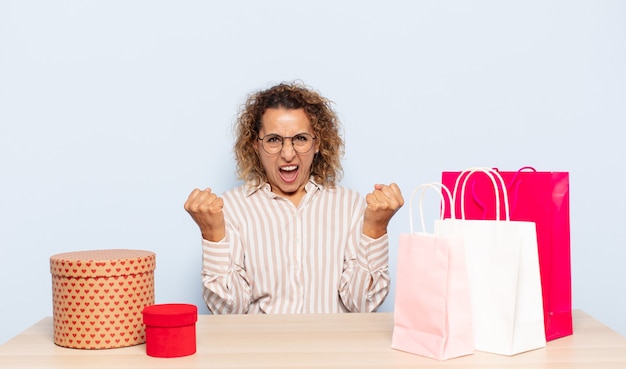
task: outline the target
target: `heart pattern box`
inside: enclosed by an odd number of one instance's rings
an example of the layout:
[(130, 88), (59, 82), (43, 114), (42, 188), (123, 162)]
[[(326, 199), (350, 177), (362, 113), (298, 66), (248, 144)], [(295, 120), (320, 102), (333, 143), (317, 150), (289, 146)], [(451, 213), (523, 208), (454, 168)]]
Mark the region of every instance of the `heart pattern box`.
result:
[(147, 306), (154, 304), (154, 286), (155, 254), (151, 251), (119, 249), (82, 251), (58, 254), (50, 257), (50, 269), (52, 276), (54, 341), (58, 346), (80, 349), (101, 349), (125, 347), (144, 343), (146, 338), (142, 317), (142, 310)]

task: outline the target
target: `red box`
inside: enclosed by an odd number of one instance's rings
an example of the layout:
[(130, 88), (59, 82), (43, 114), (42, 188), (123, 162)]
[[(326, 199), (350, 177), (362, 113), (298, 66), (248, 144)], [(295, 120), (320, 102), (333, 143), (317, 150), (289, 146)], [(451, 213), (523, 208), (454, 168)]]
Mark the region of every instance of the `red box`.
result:
[(148, 356), (169, 358), (167, 357), (178, 357), (190, 355), (196, 353), (196, 329), (195, 324), (197, 320), (197, 306), (189, 304), (159, 304), (145, 307), (143, 311), (143, 321), (145, 325), (146, 337), (146, 352)]
[(50, 256), (50, 270), (52, 275), (53, 305), (54, 343), (64, 347), (82, 349), (99, 349), (125, 347), (145, 343), (145, 335), (141, 311), (146, 306), (154, 304), (154, 282), (155, 254), (149, 251), (117, 249), (71, 252)]

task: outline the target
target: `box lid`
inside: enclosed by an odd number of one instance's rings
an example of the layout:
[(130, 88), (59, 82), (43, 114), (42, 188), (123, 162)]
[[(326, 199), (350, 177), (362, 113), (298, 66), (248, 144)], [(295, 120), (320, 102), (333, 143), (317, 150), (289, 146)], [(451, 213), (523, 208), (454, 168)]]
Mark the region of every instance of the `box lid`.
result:
[(107, 249), (103, 250), (94, 250), (63, 253), (54, 255), (50, 257), (50, 272), (54, 275), (79, 278), (90, 277), (103, 277), (120, 276), (138, 274), (153, 271), (155, 268), (155, 253), (150, 251), (141, 250), (119, 249)]
[(169, 327), (184, 326), (194, 324), (197, 320), (197, 306), (190, 304), (173, 303), (169, 304), (159, 304), (147, 306), (143, 309), (143, 321), (146, 326)]

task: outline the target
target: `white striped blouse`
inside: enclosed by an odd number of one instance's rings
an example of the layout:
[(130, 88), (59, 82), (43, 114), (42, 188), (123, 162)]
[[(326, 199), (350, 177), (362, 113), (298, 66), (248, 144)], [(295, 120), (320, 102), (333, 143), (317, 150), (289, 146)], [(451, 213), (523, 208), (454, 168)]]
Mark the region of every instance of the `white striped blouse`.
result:
[(306, 193), (297, 209), (290, 201), (271, 192), (269, 184), (251, 189), (243, 185), (223, 194), (227, 236), (220, 242), (203, 241), (203, 298), (212, 313), (306, 313), (371, 312), (377, 309), (388, 294), (390, 282), (388, 267), (388, 239), (387, 234), (375, 240), (362, 234), (363, 216), (366, 204), (363, 197), (355, 191), (340, 186), (330, 189), (309, 181), (306, 186)]

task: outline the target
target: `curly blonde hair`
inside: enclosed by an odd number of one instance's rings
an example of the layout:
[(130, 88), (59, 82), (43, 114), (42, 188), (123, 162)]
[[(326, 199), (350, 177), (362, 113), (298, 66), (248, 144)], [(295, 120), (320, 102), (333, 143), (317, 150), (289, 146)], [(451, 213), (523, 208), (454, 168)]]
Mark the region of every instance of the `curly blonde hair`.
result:
[(235, 126), (236, 139), (234, 146), (234, 150), (237, 162), (237, 176), (252, 186), (257, 186), (267, 181), (265, 170), (254, 148), (254, 142), (258, 139), (261, 126), (261, 119), (267, 108), (303, 109), (310, 120), (311, 126), (320, 145), (319, 152), (315, 157), (312, 164), (311, 173), (317, 183), (327, 187), (334, 187), (342, 174), (341, 158), (344, 152), (344, 143), (339, 133), (340, 121), (331, 106), (332, 102), (300, 82), (288, 83), (284, 82), (268, 89), (259, 91), (248, 96), (247, 101), (241, 106)]

